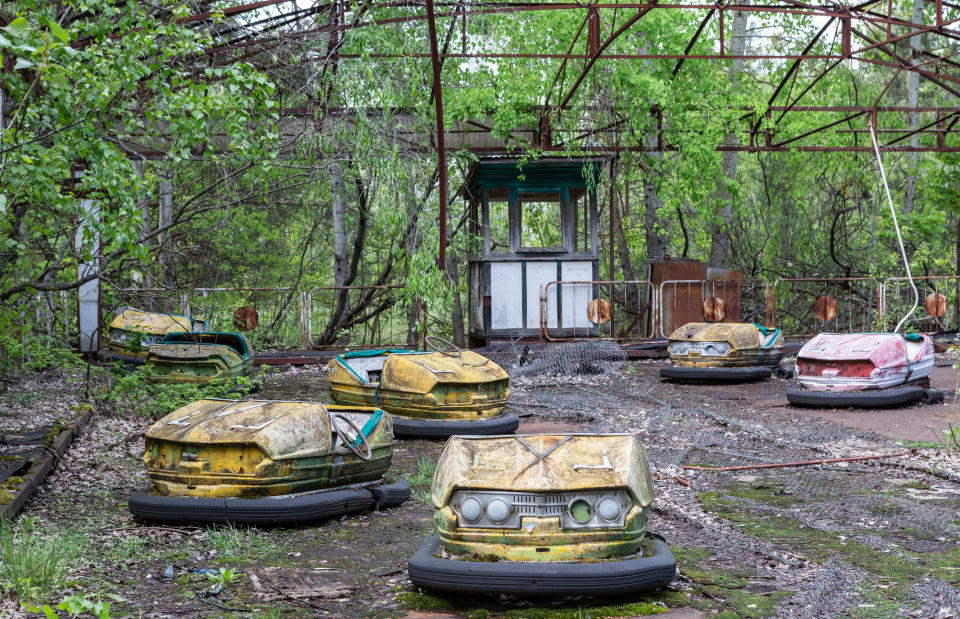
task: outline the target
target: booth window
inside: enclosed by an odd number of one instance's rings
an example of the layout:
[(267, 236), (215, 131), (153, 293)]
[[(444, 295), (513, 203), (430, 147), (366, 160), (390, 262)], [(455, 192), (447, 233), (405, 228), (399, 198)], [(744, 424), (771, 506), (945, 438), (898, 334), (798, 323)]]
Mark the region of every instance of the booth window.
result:
[(570, 188), (570, 199), (573, 213), (576, 220), (575, 244), (574, 251), (582, 253), (591, 253), (591, 248), (592, 236), (589, 197), (586, 192), (585, 188)]
[(488, 228), (489, 232), (490, 247), (489, 252), (493, 254), (511, 253), (510, 241), (509, 200), (509, 191), (504, 188), (491, 188), (487, 192), (489, 224)]
[(520, 242), (522, 250), (534, 250), (543, 249), (560, 250), (564, 249), (563, 243), (560, 192), (538, 192), (519, 194), (520, 218)]

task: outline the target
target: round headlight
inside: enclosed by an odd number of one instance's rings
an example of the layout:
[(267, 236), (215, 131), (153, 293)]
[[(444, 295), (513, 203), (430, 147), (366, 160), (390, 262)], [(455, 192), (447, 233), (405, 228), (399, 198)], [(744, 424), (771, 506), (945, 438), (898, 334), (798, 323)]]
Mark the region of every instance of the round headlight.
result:
[(621, 507), (619, 501), (610, 497), (605, 497), (597, 504), (597, 511), (601, 518), (606, 521), (614, 521), (618, 519), (621, 513)]
[(497, 498), (489, 502), (486, 508), (487, 517), (490, 521), (496, 524), (500, 524), (504, 522), (509, 518), (510, 512), (510, 506), (503, 499)]
[(570, 504), (569, 510), (572, 517), (578, 524), (586, 524), (591, 520), (592, 514), (592, 509), (589, 503), (583, 499), (577, 499)]
[(717, 353), (717, 351), (716, 347), (712, 344), (709, 344), (704, 348), (705, 354), (712, 355), (713, 355)]
[(482, 506), (479, 500), (473, 497), (469, 497), (461, 502), (460, 509), (460, 516), (468, 522), (475, 522), (482, 516)]

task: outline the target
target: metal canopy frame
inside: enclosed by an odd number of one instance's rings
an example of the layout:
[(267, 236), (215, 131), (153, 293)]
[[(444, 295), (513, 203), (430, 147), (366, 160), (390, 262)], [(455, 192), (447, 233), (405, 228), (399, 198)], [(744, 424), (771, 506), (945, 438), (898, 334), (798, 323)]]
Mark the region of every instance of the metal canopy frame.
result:
[[(903, 152), (960, 152), (960, 141), (954, 139), (960, 118), (960, 58), (935, 54), (916, 37), (927, 37), (952, 43), (960, 42), (960, 1), (924, 0), (924, 12), (932, 23), (916, 22), (898, 17), (892, 0), (866, 0), (849, 5), (838, 1), (766, 0), (757, 5), (733, 1), (647, 2), (584, 0), (549, 2), (498, 0), (314, 0), (260, 0), (218, 10), (232, 21), (213, 23), (213, 1), (200, 0), (196, 14), (177, 20), (182, 23), (212, 26), (222, 41), (201, 55), (204, 63), (219, 65), (242, 59), (267, 70), (278, 65), (257, 65), (257, 61), (289, 42), (325, 41), (327, 54), (307, 61), (322, 64), (319, 72), (336, 71), (337, 63), (353, 59), (422, 58), (431, 62), (433, 83), (429, 97), (436, 107), (436, 129), (428, 143), (413, 129), (396, 133), (412, 151), (436, 151), (439, 159), (441, 236), (447, 221), (446, 151), (463, 149), (480, 154), (517, 152), (506, 144), (496, 143), (492, 126), (483, 119), (472, 119), (448, 128), (444, 126), (442, 65), (448, 60), (529, 59), (533, 61), (558, 61), (548, 90), (531, 94), (532, 109), (540, 115), (538, 127), (517, 130), (528, 135), (528, 146), (547, 155), (568, 152), (613, 154), (624, 151), (670, 152), (679, 148), (665, 140), (663, 112), (651, 104), (657, 127), (653, 137), (636, 146), (622, 146), (614, 139), (602, 144), (587, 140), (611, 135), (624, 120), (586, 128), (567, 140), (555, 141), (554, 129), (582, 90), (587, 77), (602, 62), (622, 60), (673, 60), (672, 74), (677, 77), (691, 61), (765, 60), (790, 65), (774, 88), (763, 115), (745, 109), (736, 126), (727, 129), (747, 138), (718, 143), (717, 150), (751, 152), (805, 151), (810, 152), (867, 152), (872, 147), (857, 140), (867, 129), (852, 127), (851, 121), (868, 119), (887, 138), (881, 148)], [(471, 19), (490, 14), (532, 14), (545, 11), (566, 11), (579, 15), (579, 26), (563, 50), (470, 52), (466, 44)], [(729, 54), (725, 32), (731, 11), (810, 17), (809, 32), (799, 33), (796, 52)], [(625, 53), (608, 49), (652, 12), (693, 11), (704, 13), (697, 28), (686, 35), (682, 53)], [(804, 105), (808, 93), (846, 60), (891, 70), (889, 79), (872, 103), (840, 101), (833, 105)], [(370, 50), (363, 54), (342, 51), (351, 31), (362, 28), (409, 25), (426, 22), (427, 39), (419, 51)], [(955, 105), (886, 105), (885, 98), (898, 76), (912, 72), (936, 88), (937, 98)], [(810, 117), (812, 127), (798, 135), (778, 136), (778, 127), (789, 114)], [(329, 90), (315, 109), (283, 109), (284, 115), (371, 113), (329, 108)], [(705, 33), (715, 20), (718, 34), (709, 53), (703, 52)], [(828, 54), (813, 51), (831, 31), (840, 41), (827, 46)], [(462, 32), (460, 50), (450, 50), (451, 35), (457, 28)], [(813, 62), (823, 65), (809, 76), (800, 69)], [(891, 122), (905, 115), (911, 119), (906, 129)], [(841, 143), (824, 139), (827, 135), (850, 137)], [(445, 265), (445, 243), (440, 243), (440, 266)], [(464, 135), (472, 135), (473, 145), (462, 141)], [(903, 143), (916, 135), (923, 142)], [(476, 144), (485, 135), (489, 143)]]

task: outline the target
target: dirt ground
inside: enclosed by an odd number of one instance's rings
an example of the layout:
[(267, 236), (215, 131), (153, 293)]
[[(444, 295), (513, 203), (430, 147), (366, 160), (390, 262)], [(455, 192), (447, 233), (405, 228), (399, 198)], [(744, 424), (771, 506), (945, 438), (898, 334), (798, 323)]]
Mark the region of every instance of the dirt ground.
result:
[[(679, 561), (680, 573), (669, 589), (627, 599), (519, 599), (506, 596), (436, 596), (415, 590), (406, 575), (405, 562), (432, 531), (431, 510), (425, 502), (430, 469), (443, 443), (422, 441), (397, 441), (392, 471), (412, 481), (414, 496), (402, 507), (290, 529), (269, 530), (154, 526), (134, 521), (126, 509), (126, 496), (148, 484), (142, 465), (143, 433), (152, 421), (140, 416), (118, 416), (102, 408), (18, 518), (16, 526), (33, 526), (51, 536), (67, 531), (82, 548), (61, 594), (114, 595), (113, 616), (140, 616), (577, 617), (630, 616), (670, 611), (675, 617), (720, 616), (950, 617), (960, 612), (960, 452), (940, 444), (948, 424), (960, 427), (955, 397), (957, 374), (951, 366), (937, 367), (932, 384), (948, 392), (946, 404), (885, 411), (824, 411), (787, 407), (784, 393), (793, 383), (781, 380), (734, 386), (688, 386), (659, 381), (660, 361), (625, 362), (606, 374), (573, 376), (525, 375), (512, 381), (511, 409), (522, 417), (521, 432), (628, 431), (640, 438), (655, 471), (656, 492), (651, 529), (665, 537)], [(325, 375), (319, 368), (270, 372), (259, 398), (329, 400)], [(0, 424), (44, 407), (44, 381), (32, 378), (7, 388)], [(908, 456), (829, 465), (723, 472), (681, 469), (685, 465), (716, 467), (906, 452)], [(207, 595), (211, 582), (199, 569), (225, 567), (240, 573), (215, 596)], [(0, 612), (19, 613), (23, 607), (7, 598)]]

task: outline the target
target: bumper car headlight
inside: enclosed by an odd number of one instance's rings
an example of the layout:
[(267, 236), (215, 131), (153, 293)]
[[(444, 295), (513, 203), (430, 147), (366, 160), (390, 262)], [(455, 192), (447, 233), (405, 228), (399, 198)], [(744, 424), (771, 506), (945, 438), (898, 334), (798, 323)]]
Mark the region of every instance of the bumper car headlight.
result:
[(683, 355), (687, 353), (688, 347), (687, 343), (677, 342), (669, 344), (669, 353), (673, 355)]
[(483, 510), (481, 503), (477, 498), (472, 497), (468, 497), (461, 502), (459, 512), (459, 516), (468, 522), (476, 522), (482, 516)]
[(704, 344), (702, 354), (705, 356), (723, 356), (727, 354), (731, 347), (729, 343), (723, 342), (712, 342)]
[(597, 512), (601, 519), (608, 522), (615, 521), (619, 519), (622, 509), (619, 501), (611, 497), (607, 497), (600, 500), (597, 505)]
[(488, 518), (492, 523), (499, 524), (506, 522), (510, 515), (510, 506), (503, 499), (497, 498), (489, 502), (486, 507), (486, 513)]

